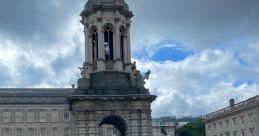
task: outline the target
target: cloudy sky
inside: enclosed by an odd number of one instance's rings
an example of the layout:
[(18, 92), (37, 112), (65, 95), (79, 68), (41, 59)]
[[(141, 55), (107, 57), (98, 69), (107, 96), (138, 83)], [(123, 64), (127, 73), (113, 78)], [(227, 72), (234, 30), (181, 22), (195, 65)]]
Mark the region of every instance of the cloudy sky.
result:
[[(237, 102), (259, 94), (259, 1), (257, 0), (181, 0), (126, 0), (134, 14), (131, 33), (132, 51), (133, 59), (137, 61), (137, 67), (143, 72), (151, 68), (152, 74), (146, 85), (150, 90), (152, 94), (158, 95), (157, 100), (152, 105), (154, 117), (169, 115), (194, 115), (205, 114), (227, 106), (229, 99), (235, 98)], [(83, 8), (85, 0), (0, 0), (0, 88), (15, 87), (23, 87), (27, 88), (42, 87), (70, 87), (72, 83), (76, 83), (78, 68), (84, 61), (83, 55), (84, 45), (83, 28), (79, 22), (80, 19), (79, 14)]]

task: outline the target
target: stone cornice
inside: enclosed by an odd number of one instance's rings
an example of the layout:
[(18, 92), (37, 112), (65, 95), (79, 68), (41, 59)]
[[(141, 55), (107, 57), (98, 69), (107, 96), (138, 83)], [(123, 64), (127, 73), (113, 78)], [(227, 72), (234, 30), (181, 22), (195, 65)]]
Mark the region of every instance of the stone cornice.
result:
[(140, 95), (142, 94), (134, 94), (130, 95), (71, 95), (67, 97), (67, 100), (71, 102), (79, 100), (95, 100), (110, 101), (114, 101), (121, 100), (119, 101), (127, 100), (125, 101), (132, 100), (146, 100), (151, 102), (155, 100), (157, 96), (153, 95), (146, 94)]
[(51, 104), (49, 105), (56, 104), (67, 104), (66, 97), (58, 97), (52, 96), (54, 97), (48, 97), (50, 96), (46, 97), (41, 96), (39, 97), (22, 97), (14, 96), (10, 96), (8, 97), (0, 97), (0, 105), (11, 104), (19, 105), (28, 104), (38, 105), (43, 104)]
[(83, 10), (80, 14), (80, 16), (82, 16), (86, 17), (92, 14), (98, 12), (96, 11), (110, 10), (114, 10), (114, 9), (118, 11), (120, 13), (128, 18), (132, 18), (134, 16), (133, 12), (125, 9), (119, 6), (113, 7), (114, 6), (108, 7), (109, 6), (105, 7), (99, 6), (95, 6), (89, 9), (85, 10)]

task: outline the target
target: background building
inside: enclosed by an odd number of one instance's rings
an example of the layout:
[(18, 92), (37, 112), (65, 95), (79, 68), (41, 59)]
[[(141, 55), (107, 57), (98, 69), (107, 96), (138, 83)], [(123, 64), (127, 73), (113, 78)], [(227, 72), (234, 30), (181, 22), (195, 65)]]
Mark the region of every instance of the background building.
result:
[(153, 134), (155, 136), (175, 136), (176, 122), (175, 118), (171, 117), (163, 117), (159, 118), (153, 118), (152, 123), (152, 124), (153, 130), (152, 128)]
[(259, 96), (254, 96), (256, 97), (251, 98), (239, 103), (235, 104), (233, 98), (230, 102), (230, 106), (225, 108), (218, 111), (216, 111), (205, 116), (205, 120), (206, 136), (259, 136), (259, 119), (258, 121), (259, 113)]
[(70, 114), (66, 100), (67, 95), (73, 91), (73, 89), (0, 89), (0, 136), (70, 136), (71, 132), (71, 118)]

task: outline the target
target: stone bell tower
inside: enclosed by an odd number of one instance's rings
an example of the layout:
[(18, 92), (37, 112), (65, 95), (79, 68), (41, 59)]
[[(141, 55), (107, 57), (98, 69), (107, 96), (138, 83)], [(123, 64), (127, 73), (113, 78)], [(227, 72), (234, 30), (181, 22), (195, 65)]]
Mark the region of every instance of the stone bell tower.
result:
[(67, 98), (73, 117), (73, 127), (72, 136), (101, 136), (104, 132), (99, 128), (103, 125), (107, 124), (111, 125), (118, 130), (121, 136), (152, 136), (151, 103), (155, 100), (156, 96), (150, 95), (149, 90), (144, 87), (144, 80), (148, 79), (150, 72), (149, 70), (143, 77), (137, 69), (135, 62), (131, 63), (130, 25), (133, 14), (124, 0), (88, 0), (83, 11), (81, 13), (82, 18), (81, 22), (84, 26), (85, 42), (85, 61), (82, 67), (80, 67), (81, 77), (78, 81), (78, 86), (74, 92), (70, 95)]

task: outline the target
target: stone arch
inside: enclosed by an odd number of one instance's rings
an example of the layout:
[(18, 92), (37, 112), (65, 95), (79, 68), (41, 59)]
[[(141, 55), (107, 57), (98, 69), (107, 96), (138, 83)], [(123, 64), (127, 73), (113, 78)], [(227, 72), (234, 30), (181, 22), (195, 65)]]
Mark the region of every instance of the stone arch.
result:
[(95, 30), (98, 31), (98, 30), (97, 26), (93, 25), (92, 25), (89, 30), (90, 30), (89, 33), (91, 36)]
[(107, 27), (110, 27), (112, 30), (113, 33), (115, 30), (115, 28), (113, 24), (109, 23), (106, 23), (104, 24), (102, 30), (103, 28), (103, 33)]
[(104, 41), (105, 55), (105, 59), (106, 61), (113, 60), (114, 56), (113, 47), (114, 49), (114, 42), (113, 38), (114, 32), (114, 26), (110, 23), (106, 23), (108, 24), (105, 24), (103, 28), (104, 34)]
[(99, 126), (100, 127), (103, 125), (111, 125), (115, 127), (120, 131), (121, 135), (122, 136), (126, 136), (127, 126), (126, 122), (122, 117), (115, 115), (110, 115), (105, 117), (100, 121)]

